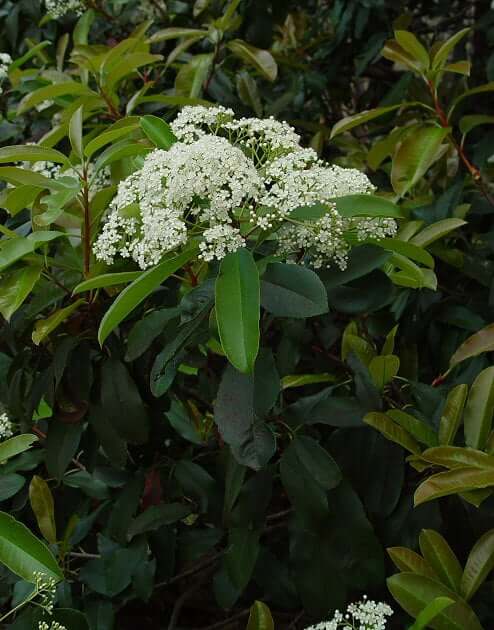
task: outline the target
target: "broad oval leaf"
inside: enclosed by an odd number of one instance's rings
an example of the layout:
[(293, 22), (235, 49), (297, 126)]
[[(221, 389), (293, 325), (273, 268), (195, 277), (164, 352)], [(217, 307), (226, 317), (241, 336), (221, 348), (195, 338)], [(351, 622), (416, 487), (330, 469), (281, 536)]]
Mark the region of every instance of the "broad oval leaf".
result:
[(442, 43), (435, 53), (433, 57), (432, 63), (433, 69), (437, 69), (443, 65), (454, 48), (464, 36), (472, 30), (470, 26), (461, 30), (456, 33)]
[(385, 107), (376, 108), (371, 110), (367, 110), (351, 116), (346, 117), (334, 125), (331, 131), (330, 139), (331, 139), (338, 135), (355, 127), (377, 118), (408, 104), (399, 104)]
[(77, 300), (73, 303), (66, 307), (58, 310), (49, 317), (48, 318), (36, 321), (32, 335), (32, 340), (35, 345), (39, 345), (46, 337), (75, 312), (81, 305), (87, 302), (82, 298)]
[(416, 60), (418, 61), (420, 65), (424, 70), (429, 68), (430, 62), (429, 55), (424, 47), (414, 34), (408, 31), (402, 30), (398, 30), (394, 32), (396, 40), (403, 49)]
[(157, 148), (164, 150), (167, 150), (178, 140), (170, 127), (165, 121), (158, 117), (153, 115), (145, 115), (140, 120), (140, 126), (146, 135)]
[(391, 355), (381, 355), (373, 358), (368, 367), (372, 378), (377, 388), (381, 390), (392, 381), (392, 380), (398, 373), (400, 365), (400, 359), (395, 355), (389, 354)]
[(401, 572), (410, 572), (437, 580), (437, 576), (431, 566), (427, 563), (425, 559), (417, 553), (405, 547), (393, 547), (386, 549), (392, 561)]
[(441, 584), (429, 578), (411, 573), (401, 573), (388, 578), (387, 583), (389, 589), (394, 598), (412, 618), (417, 618), (423, 609), (438, 597), (447, 597), (456, 602), (446, 608), (429, 624), (435, 630), (483, 630), (478, 618), (468, 604), (461, 599), (452, 591)]
[(259, 348), (260, 288), (259, 273), (252, 254), (246, 248), (241, 248), (237, 251), (226, 255), (221, 262), (219, 274), (215, 286), (215, 304), (218, 329), (222, 347), (229, 360), (240, 372), (247, 373), (252, 371)]
[(142, 273), (136, 280), (122, 291), (107, 311), (101, 322), (98, 333), (98, 340), (101, 346), (110, 333), (141, 303), (164, 281), (173, 273), (193, 258), (196, 253), (196, 248), (191, 248), (177, 255), (167, 259), (155, 267)]
[(33, 264), (17, 269), (13, 272), (3, 277), (0, 282), (0, 312), (8, 322), (12, 316), (20, 307), (31, 292), (40, 277), (42, 268), (40, 265)]
[(404, 448), (417, 455), (421, 450), (419, 445), (411, 435), (400, 426), (393, 421), (390, 417), (383, 413), (375, 412), (370, 412), (363, 418), (364, 422), (378, 430), (388, 439), (399, 444)]
[(279, 263), (270, 263), (261, 279), (261, 304), (268, 312), (278, 317), (305, 318), (312, 317), (326, 313), (328, 309), (327, 294), (325, 287), (316, 273), (311, 270), (299, 265)]
[(4, 564), (14, 573), (26, 581), (35, 583), (34, 573), (39, 572), (58, 581), (63, 580), (63, 574), (49, 548), (32, 534), (30, 530), (7, 513), (0, 512), (0, 562)]
[(427, 461), (438, 466), (442, 466), (449, 469), (467, 466), (472, 467), (476, 467), (481, 469), (494, 468), (494, 457), (483, 452), (475, 449), (456, 446), (437, 446), (439, 447), (429, 448), (422, 453), (421, 457)]
[(49, 161), (64, 164), (70, 167), (70, 162), (64, 154), (54, 149), (37, 145), (13, 145), (0, 148), (0, 163), (5, 163), (26, 161), (28, 162)]
[(354, 194), (333, 198), (332, 201), (340, 214), (346, 217), (360, 216), (373, 217), (382, 217), (405, 218), (405, 216), (400, 208), (391, 200), (377, 195), (367, 194)]

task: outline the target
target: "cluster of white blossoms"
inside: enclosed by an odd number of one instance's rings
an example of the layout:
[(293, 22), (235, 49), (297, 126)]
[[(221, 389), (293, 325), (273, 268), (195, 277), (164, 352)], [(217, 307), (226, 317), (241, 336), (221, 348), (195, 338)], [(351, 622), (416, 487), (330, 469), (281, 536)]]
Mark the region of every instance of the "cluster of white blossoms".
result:
[(85, 2), (82, 0), (45, 0), (46, 8), (49, 15), (54, 19), (58, 19), (69, 13), (74, 13), (77, 15), (81, 15), (86, 8)]
[(0, 95), (3, 91), (1, 86), (8, 77), (9, 68), (12, 62), (11, 56), (7, 53), (0, 53)]
[[(121, 182), (111, 205), (102, 231), (94, 245), (94, 253), (99, 260), (112, 264), (116, 256), (133, 259), (142, 269), (158, 264), (165, 254), (184, 246), (191, 238), (199, 242), (200, 258), (206, 261), (218, 260), (246, 245), (249, 236), (262, 234), (278, 245), (277, 253), (285, 259), (319, 267), (333, 264), (345, 268), (351, 240), (379, 239), (396, 233), (396, 223), (390, 219), (359, 217), (344, 218), (336, 209), (335, 198), (353, 194), (371, 194), (375, 189), (364, 174), (356, 170), (326, 165), (313, 150), (301, 148), (299, 135), (288, 124), (270, 119), (245, 118), (235, 119), (233, 111), (222, 106), (208, 107), (184, 107), (170, 126), (178, 141), (167, 151), (157, 149), (147, 155), (141, 168)], [(294, 209), (323, 203), (323, 213), (318, 220), (297, 220), (290, 215)]]
[(336, 610), (334, 614), (333, 619), (316, 624), (305, 629), (308, 630), (385, 630), (387, 625), (388, 618), (393, 614), (393, 610), (386, 604), (369, 600), (364, 596), (362, 601), (349, 605), (345, 613)]
[(38, 598), (37, 605), (44, 609), (48, 614), (52, 614), (53, 610), (54, 602), (56, 591), (56, 580), (41, 572), (35, 572), (34, 575), (36, 593)]
[(14, 435), (14, 426), (7, 413), (8, 412), (4, 412), (0, 413), (0, 440), (4, 440), (9, 438)]
[(53, 621), (49, 624), (48, 622), (42, 621), (44, 622), (39, 622), (38, 629), (39, 630), (67, 630), (67, 628), (63, 625), (58, 622), (54, 621)]

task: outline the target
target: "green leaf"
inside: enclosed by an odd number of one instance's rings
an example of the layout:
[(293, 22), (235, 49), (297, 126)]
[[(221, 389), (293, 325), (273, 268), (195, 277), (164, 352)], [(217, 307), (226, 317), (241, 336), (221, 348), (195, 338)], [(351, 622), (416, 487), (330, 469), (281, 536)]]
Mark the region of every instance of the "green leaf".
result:
[(450, 132), (449, 129), (429, 126), (420, 129), (405, 138), (398, 148), (393, 158), (391, 176), (392, 185), (395, 192), (402, 197), (419, 182), (433, 164), (439, 159), (443, 151), (442, 144)]
[(454, 218), (449, 218), (433, 223), (422, 230), (411, 239), (410, 242), (420, 247), (426, 247), (432, 243), (442, 238), (454, 230), (466, 224), (465, 220)]
[(140, 118), (140, 125), (145, 134), (153, 143), (159, 149), (167, 150), (178, 140), (168, 124), (164, 120), (153, 115), (146, 115)]
[(400, 426), (393, 421), (390, 417), (383, 413), (375, 412), (370, 412), (363, 418), (364, 422), (378, 430), (388, 439), (399, 444), (404, 448), (415, 454), (419, 454), (421, 450), (418, 444), (412, 436)]
[(394, 32), (396, 40), (401, 47), (419, 63), (420, 67), (425, 70), (429, 68), (430, 64), (430, 59), (427, 51), (417, 38), (410, 32), (403, 30), (398, 30)]
[(433, 57), (432, 64), (433, 69), (436, 69), (442, 67), (455, 47), (464, 36), (472, 30), (470, 27), (461, 30), (456, 33), (442, 43), (435, 53)]
[(221, 262), (220, 268), (215, 287), (215, 300), (218, 329), (222, 347), (228, 359), (240, 372), (247, 373), (252, 372), (259, 347), (260, 287), (258, 270), (252, 255), (246, 248), (242, 248), (233, 253), (227, 254)]
[(57, 83), (40, 88), (29, 93), (20, 101), (17, 110), (18, 115), (24, 114), (28, 110), (45, 101), (54, 99), (61, 96), (98, 96), (84, 84), (74, 81), (65, 81), (67, 82)]
[(480, 125), (489, 124), (494, 124), (494, 116), (480, 114), (476, 115), (467, 115), (462, 117), (459, 122), (459, 128), (462, 134), (466, 135), (473, 129)]
[(438, 597), (447, 597), (456, 602), (446, 608), (429, 624), (435, 630), (483, 630), (478, 618), (470, 607), (452, 591), (439, 583), (429, 578), (411, 573), (401, 573), (388, 578), (387, 585), (393, 597), (411, 617), (417, 618), (423, 609)]
[[(49, 425), (49, 429), (46, 444), (46, 456), (45, 461), (49, 475), (54, 477), (60, 482), (76, 453), (79, 446), (83, 430), (83, 423), (70, 424), (52, 419)], [(83, 406), (83, 412), (85, 411)]]
[(448, 118), (450, 118), (453, 112), (460, 102), (461, 102), (466, 98), (474, 95), (481, 94), (488, 92), (494, 91), (494, 81), (481, 85), (471, 89), (467, 90), (461, 94), (454, 100), (450, 109), (448, 113)]
[(421, 611), (416, 620), (409, 630), (425, 630), (435, 618), (439, 616), (440, 613), (448, 607), (454, 604), (454, 600), (445, 596), (436, 597), (433, 601), (432, 601)]
[(170, 525), (187, 517), (192, 511), (192, 507), (178, 503), (170, 503), (168, 504), (152, 505), (143, 512), (133, 519), (128, 532), (129, 538), (151, 531), (155, 531), (165, 525)]
[(373, 217), (383, 217), (404, 218), (404, 214), (401, 210), (395, 203), (388, 199), (377, 195), (365, 194), (354, 194), (333, 198), (332, 200), (340, 214), (346, 217), (360, 216)]
[(149, 420), (146, 408), (135, 383), (125, 365), (114, 357), (104, 363), (101, 372), (101, 400), (103, 411), (118, 435), (126, 441), (136, 444), (144, 444), (148, 438)]
[(262, 418), (256, 416), (255, 402), (256, 377), (252, 375), (243, 374), (237, 371), (232, 365), (228, 365), (221, 380), (214, 407), (214, 419), (223, 440), (229, 445), (236, 460), (241, 464), (257, 470), (265, 466), (274, 453), (276, 445), (274, 435)]
[(460, 384), (453, 388), (448, 394), (440, 421), (438, 438), (441, 445), (448, 445), (453, 444), (457, 433), (461, 423), (464, 407), (468, 393), (468, 386), (465, 384)]
[(270, 81), (275, 81), (278, 73), (278, 67), (276, 62), (270, 52), (266, 50), (259, 49), (251, 45), (240, 39), (234, 39), (227, 44), (229, 49), (238, 57), (248, 64), (252, 66), (265, 78)]
[(52, 494), (48, 485), (45, 480), (35, 474), (31, 480), (29, 488), (29, 498), (32, 509), (36, 517), (39, 529), (46, 540), (51, 544), (55, 544), (57, 540), (54, 510), (54, 503)]
[(383, 248), (399, 254), (424, 265), (430, 268), (435, 268), (434, 258), (427, 251), (415, 244), (396, 238), (387, 238), (378, 241), (375, 243)]
[(342, 133), (388, 113), (408, 104), (398, 104), (385, 107), (382, 107), (364, 111), (354, 115), (346, 117), (334, 125), (331, 131), (330, 138), (331, 139)]
[(28, 433), (20, 435), (8, 439), (0, 443), (0, 462), (3, 463), (9, 459), (29, 449), (38, 439), (36, 435)]
[(468, 466), (460, 467), (433, 475), (423, 482), (417, 489), (414, 496), (414, 505), (417, 506), (429, 501), (445, 496), (453, 494), (459, 494), (473, 490), (494, 487), (494, 469), (481, 469)]
[(157, 43), (174, 39), (179, 39), (183, 37), (187, 37), (199, 35), (206, 37), (208, 33), (206, 30), (189, 28), (175, 27), (171, 27), (162, 29), (152, 34), (148, 40), (149, 44)]
[(35, 573), (39, 572), (58, 581), (63, 580), (63, 575), (54, 557), (48, 547), (34, 536), (29, 529), (8, 514), (0, 511), (0, 561), (14, 573), (28, 582), (35, 582)]
[(248, 622), (246, 630), (274, 630), (274, 622), (270, 611), (267, 605), (260, 601), (256, 600), (250, 609)]
[(398, 424), (415, 438), (419, 442), (424, 444), (427, 446), (437, 446), (437, 437), (434, 431), (425, 423), (413, 416), (398, 409), (391, 409), (386, 412), (389, 417), (390, 417)]
[(432, 568), (419, 554), (405, 547), (393, 547), (386, 549), (392, 561), (401, 572), (410, 572), (437, 580), (437, 577)]
[(176, 76), (175, 83), (175, 89), (177, 96), (183, 96), (193, 98), (199, 97), (203, 91), (203, 86), (210, 74), (213, 62), (213, 53), (206, 54), (197, 54), (186, 64), (182, 66)]
[(122, 291), (107, 311), (101, 322), (98, 333), (98, 340), (101, 346), (110, 333), (140, 304), (163, 282), (172, 274), (184, 265), (194, 257), (197, 250), (193, 248), (185, 251), (177, 255), (167, 259), (158, 265), (143, 273), (127, 287)]
[(70, 162), (64, 154), (54, 149), (37, 145), (12, 145), (0, 148), (0, 163), (5, 163), (26, 161), (28, 162), (49, 161), (70, 166)]
[(383, 390), (386, 385), (389, 384), (398, 373), (400, 365), (400, 359), (395, 355), (392, 354), (388, 355), (381, 355), (373, 358), (368, 367), (370, 373), (375, 385), (378, 389)]
[(450, 368), (469, 358), (475, 357), (482, 353), (494, 351), (494, 324), (491, 324), (477, 332), (468, 338), (456, 351), (450, 359)]
[(32, 186), (44, 189), (60, 189), (60, 183), (53, 179), (44, 176), (40, 173), (23, 168), (15, 167), (0, 167), (0, 179), (16, 186)]
[(494, 568), (494, 529), (491, 529), (479, 538), (472, 549), (467, 559), (461, 580), (461, 585), (460, 590), (463, 597), (468, 601), (472, 598), (482, 584)]
[(446, 72), (450, 72), (458, 74), (465, 76), (470, 76), (471, 68), (471, 62), (464, 60), (460, 61), (446, 65), (443, 70)]
[(494, 411), (494, 366), (490, 366), (478, 374), (471, 387), (464, 410), (464, 421), (465, 443), (470, 447), (482, 450), (485, 448), (489, 434), (492, 428), (492, 423)]
[(279, 263), (270, 263), (267, 267), (261, 281), (261, 304), (268, 312), (278, 317), (304, 318), (313, 317), (328, 312), (327, 294), (324, 286), (316, 273), (309, 269), (299, 265)]
[(455, 468), (467, 466), (470, 467), (476, 467), (484, 470), (488, 468), (494, 468), (494, 457), (482, 451), (464, 447), (448, 446), (441, 446), (430, 448), (424, 451), (421, 456), (424, 460), (436, 465), (448, 468)]
[(134, 272), (123, 272), (103, 274), (85, 280), (77, 285), (73, 290), (73, 294), (81, 293), (90, 290), (115, 286), (132, 282), (143, 275), (144, 271), (136, 271)]
[(293, 388), (302, 387), (307, 385), (331, 382), (335, 382), (337, 379), (335, 375), (327, 373), (321, 373), (317, 374), (299, 374), (287, 375), (281, 379), (281, 385), (283, 390)]
[(81, 105), (73, 114), (70, 119), (69, 126), (69, 138), (71, 146), (75, 154), (81, 159), (83, 155), (83, 106)]
[(346, 269), (332, 268), (320, 271), (320, 276), (327, 289), (337, 287), (363, 277), (375, 270), (381, 268), (390, 259), (390, 253), (384, 249), (373, 244), (366, 244), (354, 247), (350, 250)]
[(239, 591), (243, 591), (250, 579), (254, 570), (260, 548), (259, 541), (260, 532), (246, 527), (234, 527), (229, 531), (228, 550), (225, 560), (228, 574), (233, 584)]
[(139, 128), (139, 118), (136, 116), (130, 116), (115, 123), (105, 131), (88, 142), (84, 150), (85, 157), (90, 157), (97, 151), (104, 146), (129, 135)]
[(73, 303), (66, 307), (56, 311), (48, 318), (36, 321), (32, 335), (32, 340), (35, 345), (39, 345), (45, 338), (76, 311), (81, 305), (87, 302), (83, 299), (78, 299)]
[(444, 538), (436, 531), (429, 529), (425, 529), (420, 533), (419, 540), (420, 549), (424, 558), (434, 571), (443, 584), (458, 594), (459, 592), (462, 573), (462, 568), (456, 556)]
[(3, 277), (0, 283), (0, 312), (8, 322), (12, 316), (19, 308), (32, 291), (40, 276), (42, 268), (40, 265), (34, 265), (25, 266)]

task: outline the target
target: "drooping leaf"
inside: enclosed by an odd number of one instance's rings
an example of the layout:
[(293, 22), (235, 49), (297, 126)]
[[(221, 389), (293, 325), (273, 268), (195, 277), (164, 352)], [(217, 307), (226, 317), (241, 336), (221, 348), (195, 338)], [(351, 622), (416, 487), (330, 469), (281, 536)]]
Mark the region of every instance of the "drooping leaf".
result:
[(222, 260), (215, 288), (215, 304), (219, 335), (223, 349), (230, 362), (241, 372), (248, 373), (252, 371), (259, 348), (260, 286), (258, 270), (252, 255), (245, 247), (227, 255)]
[(85, 280), (77, 285), (73, 290), (73, 294), (81, 293), (95, 289), (116, 286), (132, 282), (145, 273), (141, 271), (135, 271), (133, 272), (123, 272), (103, 274)]
[(0, 462), (5, 462), (11, 458), (29, 449), (38, 439), (36, 435), (29, 433), (19, 435), (0, 442)]
[(274, 81), (276, 79), (278, 72), (278, 67), (276, 62), (270, 52), (266, 50), (262, 50), (255, 47), (240, 39), (233, 39), (227, 45), (234, 54), (248, 64), (253, 66), (263, 77), (270, 81)]
[(402, 106), (406, 106), (406, 104), (398, 104), (374, 109), (361, 112), (357, 114), (350, 116), (344, 118), (333, 126), (330, 137), (331, 139), (342, 133), (367, 122), (384, 115), (401, 107)]
[(38, 526), (45, 539), (51, 544), (55, 544), (57, 540), (56, 531), (54, 505), (53, 497), (47, 482), (39, 476), (33, 475), (29, 488), (29, 497), (32, 508), (37, 520)]
[(0, 312), (8, 322), (12, 316), (20, 307), (27, 298), (40, 277), (42, 266), (33, 264), (21, 268), (2, 278), (0, 282)]
[(364, 418), (364, 422), (368, 424), (381, 432), (386, 438), (399, 444), (412, 453), (420, 453), (420, 447), (412, 436), (400, 426), (393, 421), (390, 417), (385, 414), (376, 412), (370, 412)]
[(437, 240), (442, 238), (451, 232), (466, 224), (465, 220), (454, 218), (449, 218), (437, 222), (431, 225), (426, 227), (413, 237), (411, 238), (410, 242), (421, 247), (426, 247)]
[(74, 313), (81, 305), (87, 302), (83, 299), (79, 299), (66, 307), (58, 310), (46, 319), (36, 321), (32, 335), (33, 344), (38, 345), (52, 332)]
[(468, 466), (462, 466), (448, 471), (435, 474), (426, 479), (417, 489), (414, 496), (414, 502), (415, 506), (445, 496), (453, 494), (459, 494), (470, 491), (487, 488), (494, 486), (494, 469), (481, 469)]
[(188, 249), (177, 255), (167, 259), (158, 265), (143, 273), (127, 287), (122, 291), (107, 311), (101, 322), (98, 333), (98, 340), (101, 346), (110, 333), (142, 302), (165, 280), (178, 269), (184, 265), (195, 256), (196, 249)]
[(12, 572), (29, 582), (35, 583), (35, 573), (39, 572), (58, 581), (63, 580), (63, 575), (54, 557), (48, 547), (34, 536), (28, 528), (8, 514), (0, 511), (0, 562), (6, 565)]
[(475, 357), (482, 353), (494, 351), (494, 324), (491, 324), (480, 330), (471, 336), (464, 342), (460, 346), (453, 355), (450, 360), (450, 368), (469, 358)]
[(279, 263), (270, 263), (261, 279), (261, 305), (269, 312), (278, 317), (306, 318), (323, 314), (328, 310), (326, 289), (316, 273), (302, 266)]

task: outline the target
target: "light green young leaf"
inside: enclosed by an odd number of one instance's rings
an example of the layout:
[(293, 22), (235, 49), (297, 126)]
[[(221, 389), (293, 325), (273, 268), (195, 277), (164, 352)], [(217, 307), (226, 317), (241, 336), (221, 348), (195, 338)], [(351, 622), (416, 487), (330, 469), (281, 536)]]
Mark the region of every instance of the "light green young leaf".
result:
[(421, 247), (426, 247), (432, 243), (442, 238), (451, 232), (466, 224), (467, 222), (461, 219), (453, 218), (447, 218), (434, 223), (426, 227), (413, 237), (410, 240), (411, 243)]
[(494, 366), (490, 366), (479, 373), (471, 386), (465, 407), (464, 414), (464, 422), (465, 442), (470, 447), (482, 450), (485, 448), (489, 434), (492, 428), (492, 423), (494, 411)]
[(40, 276), (42, 268), (41, 265), (33, 264), (17, 269), (13, 272), (2, 277), (0, 281), (0, 312), (8, 322), (12, 316), (18, 309), (29, 295)]
[(28, 433), (15, 436), (0, 443), (0, 462), (3, 463), (9, 459), (29, 449), (38, 439), (37, 435)]
[(40, 530), (46, 540), (51, 544), (55, 544), (57, 540), (56, 531), (53, 496), (46, 481), (37, 475), (33, 475), (29, 488), (29, 498), (32, 509), (35, 515)]
[(234, 39), (227, 44), (233, 54), (252, 66), (265, 78), (270, 81), (275, 81), (278, 73), (278, 67), (276, 62), (270, 52), (266, 50), (259, 49), (240, 39)]
[(84, 299), (80, 299), (66, 307), (58, 310), (46, 319), (36, 321), (32, 335), (33, 344), (38, 345), (54, 330), (74, 313), (81, 305), (86, 302)]
[(445, 41), (437, 50), (434, 55), (432, 63), (433, 69), (437, 69), (443, 65), (455, 47), (463, 37), (472, 30), (470, 27), (468, 27), (456, 33)]
[(468, 601), (472, 598), (482, 584), (494, 568), (494, 529), (491, 529), (479, 538), (472, 549), (467, 559), (461, 580), (461, 586), (460, 590), (463, 597)]

